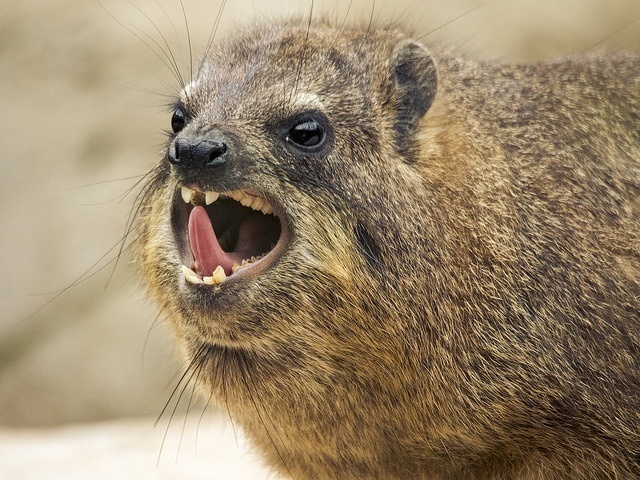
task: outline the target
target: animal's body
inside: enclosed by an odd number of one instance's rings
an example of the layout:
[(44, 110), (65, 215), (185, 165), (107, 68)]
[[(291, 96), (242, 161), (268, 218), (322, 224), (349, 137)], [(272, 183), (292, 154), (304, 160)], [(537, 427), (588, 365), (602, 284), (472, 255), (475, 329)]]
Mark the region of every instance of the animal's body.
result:
[[(255, 25), (208, 52), (192, 81), (178, 97), (165, 159), (156, 168), (143, 196), (137, 256), (148, 289), (170, 320), (199, 383), (250, 436), (274, 468), (296, 479), (640, 478), (640, 56), (580, 57), (550, 64), (515, 66), (472, 62), (423, 46), (395, 28), (335, 28), (326, 23), (286, 22)], [(243, 259), (267, 254), (237, 271)]]

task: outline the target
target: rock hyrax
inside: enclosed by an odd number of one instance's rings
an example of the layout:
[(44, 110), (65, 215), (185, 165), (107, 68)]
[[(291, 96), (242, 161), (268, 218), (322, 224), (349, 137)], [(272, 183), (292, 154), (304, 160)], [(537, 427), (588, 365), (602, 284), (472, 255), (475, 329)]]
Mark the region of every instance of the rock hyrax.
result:
[(143, 193), (137, 257), (148, 289), (172, 323), (197, 381), (245, 431), (275, 469), (295, 479), (523, 479), (640, 478), (640, 56), (580, 57), (556, 63), (522, 66), (476, 63), (425, 47), (397, 28), (335, 28), (323, 22), (289, 21), (254, 25), (210, 50), (176, 101), (166, 152)]

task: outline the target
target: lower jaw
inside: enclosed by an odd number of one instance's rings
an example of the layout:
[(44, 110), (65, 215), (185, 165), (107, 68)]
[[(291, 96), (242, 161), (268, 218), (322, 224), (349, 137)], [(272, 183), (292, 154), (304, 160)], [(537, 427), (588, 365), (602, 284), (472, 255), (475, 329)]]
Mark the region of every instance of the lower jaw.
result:
[(207, 276), (196, 273), (198, 269), (197, 263), (189, 267), (183, 264), (182, 267), (182, 272), (186, 281), (191, 284), (198, 285), (220, 285), (226, 282), (228, 278), (232, 278), (240, 272), (252, 267), (266, 256), (270, 252), (267, 252), (257, 257), (253, 256), (247, 259), (243, 259), (240, 264), (237, 263), (232, 266), (231, 271), (231, 275), (227, 275), (221, 265), (219, 266), (213, 271), (211, 276)]
[(285, 228), (281, 237), (273, 249), (258, 256), (245, 259), (236, 267), (232, 267), (231, 275), (227, 275), (221, 267), (216, 268), (212, 275), (208, 276), (198, 273), (192, 260), (185, 261), (182, 254), (183, 262), (190, 263), (190, 266), (180, 265), (180, 273), (186, 286), (196, 288), (201, 291), (210, 291), (215, 294), (233, 287), (234, 291), (240, 293), (240, 289), (245, 288), (251, 282), (261, 278), (265, 275), (269, 275), (270, 270), (276, 267), (281, 261), (290, 247), (289, 228)]

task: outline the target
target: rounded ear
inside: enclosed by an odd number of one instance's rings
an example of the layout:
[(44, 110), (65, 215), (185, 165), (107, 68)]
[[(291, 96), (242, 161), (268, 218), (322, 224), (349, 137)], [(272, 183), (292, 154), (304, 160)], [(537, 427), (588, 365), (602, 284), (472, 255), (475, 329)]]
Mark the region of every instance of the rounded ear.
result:
[(392, 101), (396, 108), (396, 119), (394, 127), (397, 134), (396, 146), (401, 153), (407, 153), (411, 146), (415, 130), (420, 120), (430, 107), (435, 97), (437, 89), (437, 77), (436, 66), (427, 50), (420, 44), (410, 39), (400, 44), (393, 54), (391, 62), (391, 75), (393, 94)]

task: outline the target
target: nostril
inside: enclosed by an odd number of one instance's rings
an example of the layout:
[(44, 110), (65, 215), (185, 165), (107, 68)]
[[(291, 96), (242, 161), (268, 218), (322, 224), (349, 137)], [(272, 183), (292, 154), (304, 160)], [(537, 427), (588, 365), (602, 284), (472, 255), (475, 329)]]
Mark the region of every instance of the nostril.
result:
[(168, 162), (174, 165), (180, 165), (181, 161), (181, 152), (182, 148), (180, 139), (173, 142), (169, 145), (167, 157)]
[[(180, 163), (181, 151), (184, 149), (186, 141), (179, 139), (172, 145), (173, 149), (173, 152), (170, 151), (170, 160), (173, 158), (174, 162), (171, 163), (179, 164)], [(188, 143), (187, 145), (187, 149), (188, 147)], [(172, 156), (171, 154), (172, 152), (173, 154)]]
[(220, 165), (226, 162), (226, 158), (225, 154), (227, 153), (228, 149), (227, 145), (223, 143), (213, 142), (211, 144), (211, 150), (209, 155), (209, 159), (205, 166), (213, 166)]

